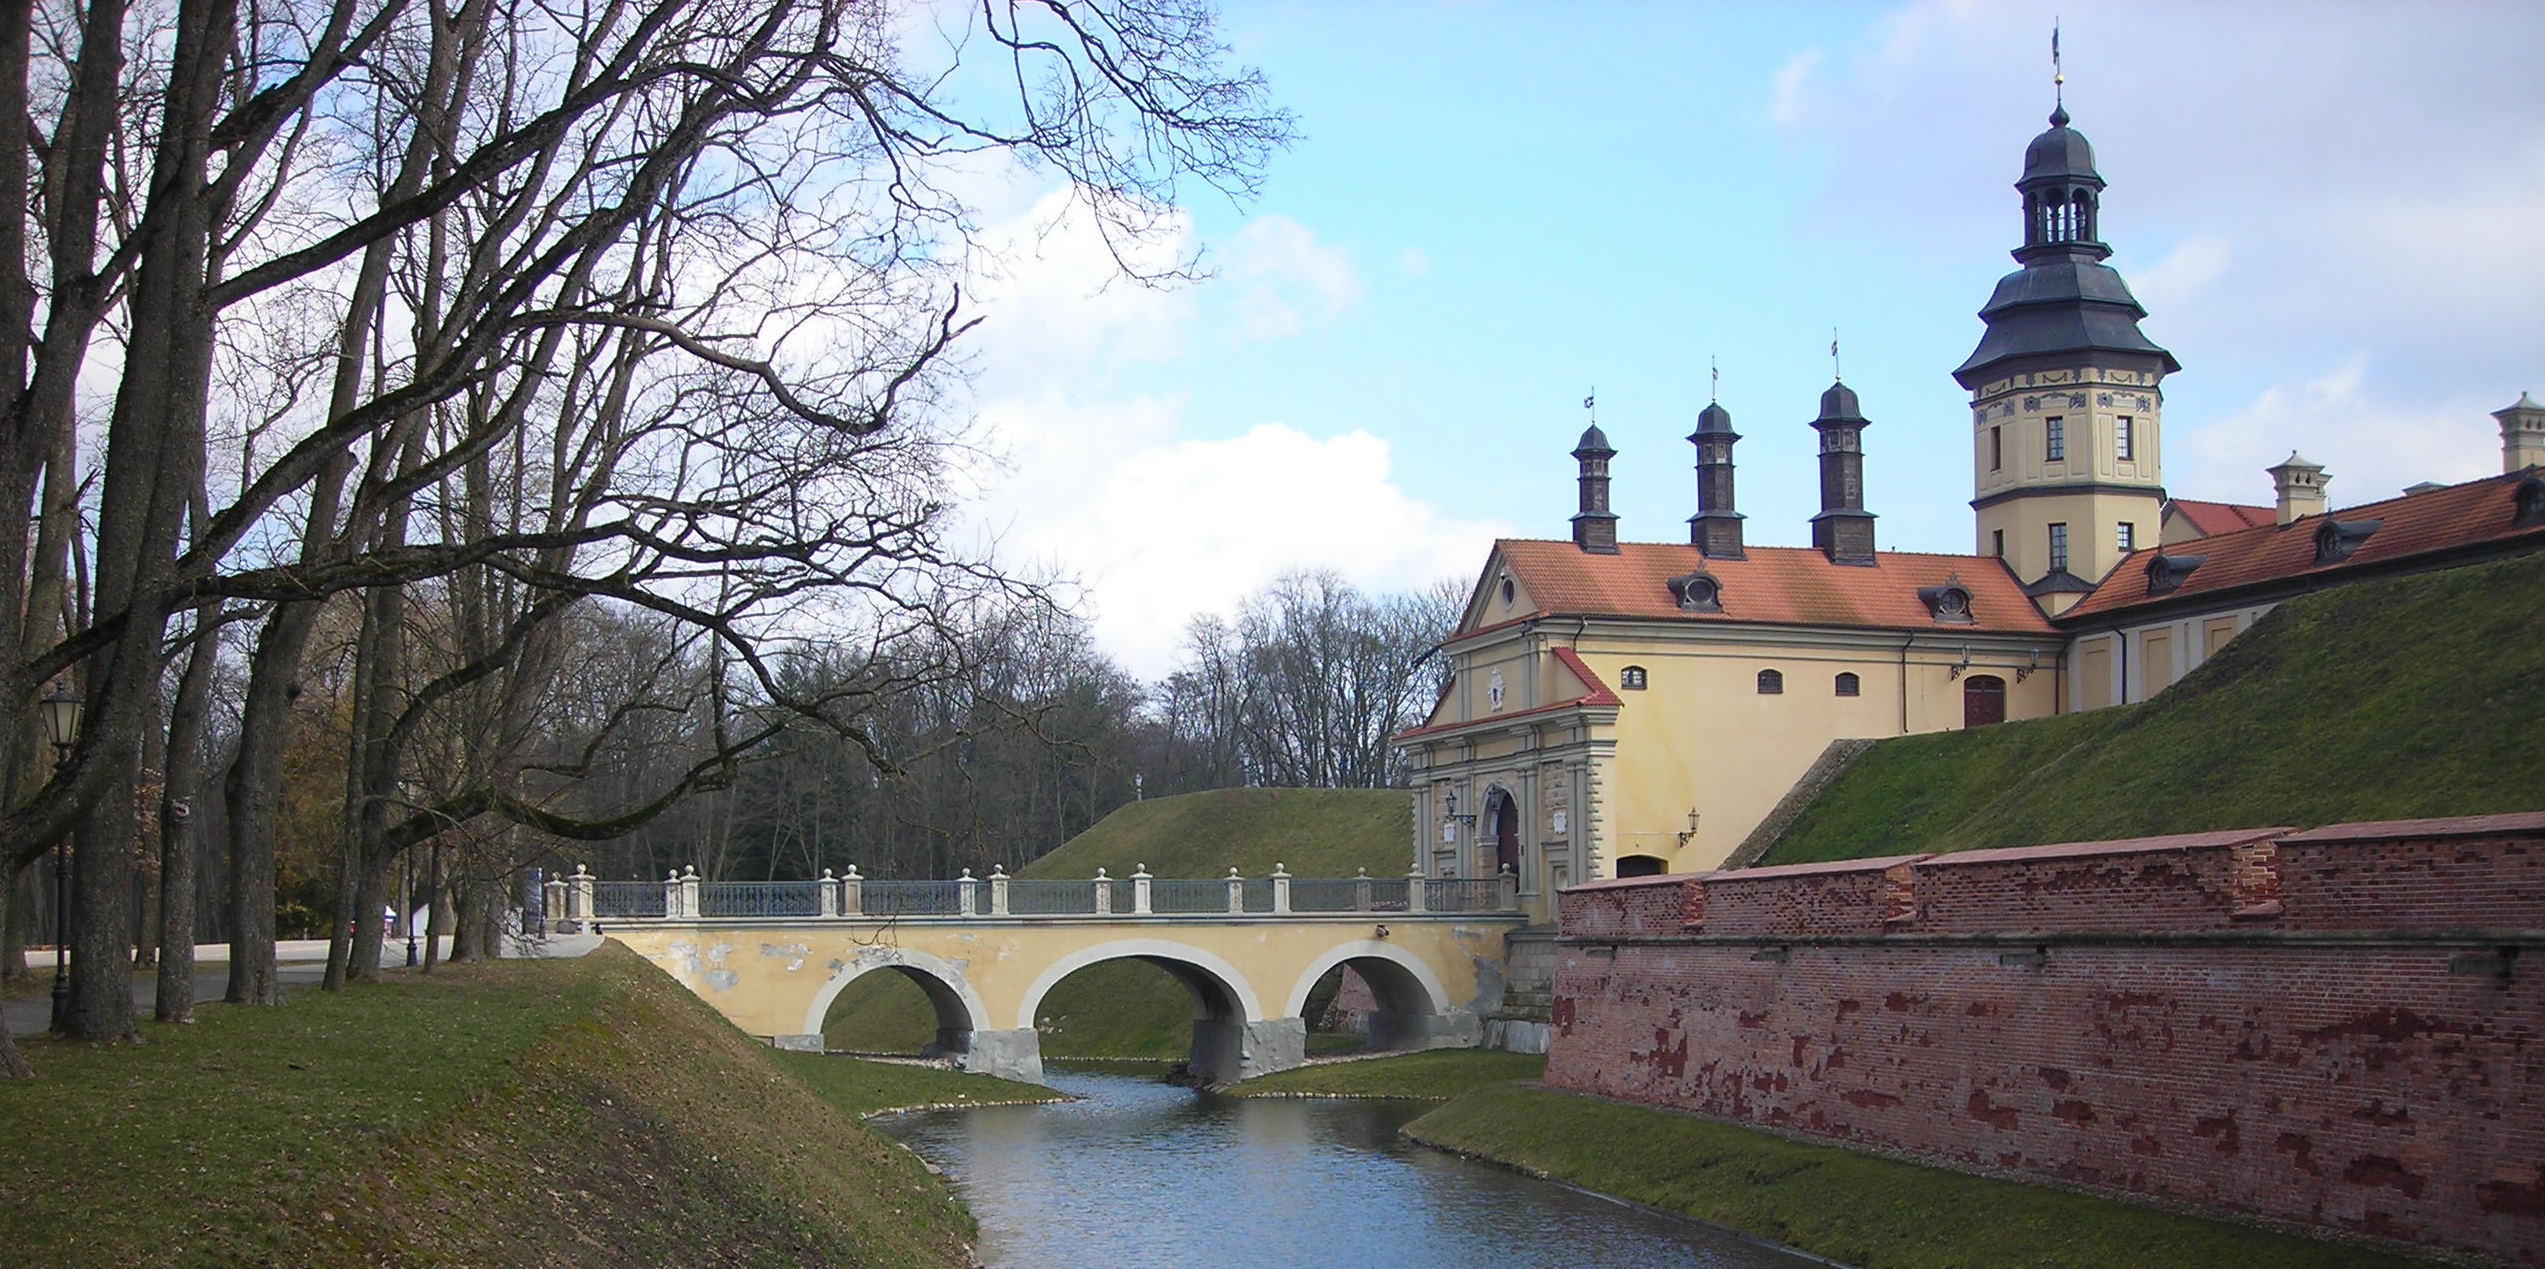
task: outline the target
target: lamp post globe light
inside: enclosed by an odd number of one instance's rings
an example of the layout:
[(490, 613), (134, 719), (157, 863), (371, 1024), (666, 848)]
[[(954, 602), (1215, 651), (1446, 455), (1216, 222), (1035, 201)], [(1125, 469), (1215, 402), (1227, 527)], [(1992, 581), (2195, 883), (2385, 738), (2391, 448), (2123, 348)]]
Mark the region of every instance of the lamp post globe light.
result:
[[(56, 970), (51, 992), (51, 1029), (58, 1033), (67, 1030), (70, 988), (67, 975), (68, 915), (68, 857), (66, 836), (55, 842), (54, 888), (55, 892), (54, 934)], [(77, 739), (83, 706), (80, 697), (58, 684), (39, 701), (40, 715), (55, 756), (55, 772), (57, 777)]]
[[(415, 927), (414, 876), (415, 869), (413, 847), (407, 847), (400, 852), (404, 865), (404, 874), (399, 919), (405, 930), (406, 942), (405, 966), (412, 969), (420, 964), (417, 934)], [(403, 800), (412, 808), (418, 793), (416, 785), (412, 781), (400, 780), (399, 789)]]

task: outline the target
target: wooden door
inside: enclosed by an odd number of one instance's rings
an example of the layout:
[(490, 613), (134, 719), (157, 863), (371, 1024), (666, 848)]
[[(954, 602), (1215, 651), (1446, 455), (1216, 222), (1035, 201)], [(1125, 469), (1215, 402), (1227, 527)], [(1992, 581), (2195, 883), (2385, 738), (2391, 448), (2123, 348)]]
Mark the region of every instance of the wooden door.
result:
[(2006, 693), (2004, 679), (1993, 675), (1969, 675), (1964, 680), (1964, 727), (1971, 728), (1995, 724), (2006, 720)]

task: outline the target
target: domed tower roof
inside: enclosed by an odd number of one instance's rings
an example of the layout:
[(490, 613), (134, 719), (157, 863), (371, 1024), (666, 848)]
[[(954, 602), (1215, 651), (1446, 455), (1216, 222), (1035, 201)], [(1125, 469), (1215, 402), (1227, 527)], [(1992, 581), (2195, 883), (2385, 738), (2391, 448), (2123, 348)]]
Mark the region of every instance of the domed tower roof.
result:
[(1855, 391), (1841, 382), (1834, 382), (1820, 397), (1819, 416), (1815, 423), (1844, 422), (1862, 425), (1868, 422), (1861, 416), (1859, 399)]
[(1585, 429), (1572, 455), (1578, 458), (1593, 454), (1607, 456), (1616, 452), (1609, 444), (1601, 428), (1594, 424)]
[(2050, 128), (2035, 137), (2027, 147), (2023, 173), (2017, 188), (2050, 181), (2086, 183), (2100, 190), (2105, 184), (2095, 169), (2091, 145), (2082, 134), (2069, 127), (2070, 117), (2062, 106), (2049, 117)]
[(2051, 126), (2027, 145), (2024, 172), (2015, 187), (2022, 197), (2024, 240), (2012, 254), (2023, 267), (2001, 279), (1980, 315), (1988, 328), (1977, 348), (1954, 373), (1966, 390), (2028, 367), (2070, 366), (2083, 356), (2106, 365), (2143, 368), (2163, 376), (2181, 369), (2174, 356), (2145, 337), (2137, 323), (2147, 315), (2117, 272), (2104, 263), (2111, 250), (2099, 238), (2099, 197), (2106, 183), (2096, 170), (2091, 147), (2061, 107), (2050, 115)]
[(1690, 439), (1702, 436), (1729, 433), (1733, 431), (1730, 413), (1718, 403), (1710, 403), (1699, 413), (1695, 433)]

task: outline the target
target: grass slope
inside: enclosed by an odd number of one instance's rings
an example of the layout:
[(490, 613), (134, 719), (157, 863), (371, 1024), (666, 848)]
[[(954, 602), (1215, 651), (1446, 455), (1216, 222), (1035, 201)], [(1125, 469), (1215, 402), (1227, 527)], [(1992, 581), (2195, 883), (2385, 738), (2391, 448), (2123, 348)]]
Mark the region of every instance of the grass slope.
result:
[(1805, 1144), (1657, 1109), (1618, 1104), (1508, 1083), (1479, 1087), (1414, 1121), (1402, 1131), (1417, 1141), (1744, 1231), (1867, 1269), (1933, 1269), (2016, 1264), (2044, 1269), (2151, 1265), (2180, 1269), (2361, 1269), (2411, 1263), (2390, 1255), (2123, 1204), (2119, 1202), (1926, 1167), (1827, 1146)]
[(1849, 767), (1760, 861), (1775, 864), (2283, 824), (2307, 827), (2344, 821), (2487, 813), (2545, 808), (2545, 751), (2532, 743), (2534, 702), (2545, 698), (2545, 641), (2535, 637), (2537, 615), (2545, 610), (2545, 553), (2489, 564), (2360, 584), (2283, 603), (2198, 670), (2149, 702), (2074, 715), (1879, 742)]
[(11, 1263), (69, 1266), (246, 1263), (307, 1265), (737, 1263), (952, 1265), (968, 1263), (969, 1217), (913, 1159), (836, 1108), (658, 970), (614, 946), (581, 961), (463, 966), (336, 994), (302, 993), (281, 1009), (205, 1006), (193, 1027), (151, 1027), (148, 1044), (102, 1047), (30, 1043), (41, 1078), (0, 1087), (0, 1217)]
[(1100, 865), (1113, 877), (1128, 876), (1141, 863), (1162, 879), (1223, 877), (1232, 865), (1249, 878), (1267, 875), (1278, 862), (1299, 877), (1349, 877), (1364, 867), (1374, 876), (1403, 876), (1412, 857), (1412, 795), (1405, 790), (1247, 789), (1209, 791), (1141, 801), (1121, 807), (1065, 844), (1021, 870), (1021, 877), (1044, 879), (1090, 879)]

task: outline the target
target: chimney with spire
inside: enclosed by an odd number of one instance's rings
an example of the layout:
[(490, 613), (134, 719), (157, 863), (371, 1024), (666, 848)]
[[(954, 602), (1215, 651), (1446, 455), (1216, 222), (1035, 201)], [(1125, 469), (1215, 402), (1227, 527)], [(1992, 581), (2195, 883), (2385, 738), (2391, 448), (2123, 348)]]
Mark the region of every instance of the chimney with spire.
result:
[(1594, 423), (1586, 429), (1572, 454), (1579, 463), (1579, 510), (1571, 520), (1574, 544), (1585, 553), (1618, 554), (1617, 516), (1610, 511), (1609, 484), (1609, 462), (1616, 452), (1607, 442), (1602, 430)]
[(1812, 518), (1813, 545), (1837, 564), (1868, 565), (1875, 563), (1874, 515), (1863, 509), (1863, 464), (1860, 434), (1869, 421), (1861, 416), (1857, 394), (1838, 381), (1822, 394), (1819, 417), (1811, 424), (1820, 435), (1821, 512)]
[(1700, 414), (1695, 432), (1687, 438), (1697, 448), (1697, 479), (1698, 513), (1690, 519), (1691, 542), (1708, 558), (1744, 559), (1742, 516), (1735, 508), (1733, 444), (1741, 438), (1731, 427), (1729, 412), (1712, 400)]
[(2545, 406), (2541, 406), (2524, 390), (2516, 403), (2492, 414), (2499, 424), (2502, 438), (2504, 473), (2515, 473), (2530, 467), (2545, 466)]
[(2293, 451), (2287, 460), (2266, 470), (2273, 478), (2277, 502), (2277, 523), (2285, 525), (2303, 517), (2325, 513), (2327, 507), (2326, 484), (2330, 477), (2325, 467), (2308, 461)]

